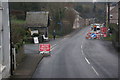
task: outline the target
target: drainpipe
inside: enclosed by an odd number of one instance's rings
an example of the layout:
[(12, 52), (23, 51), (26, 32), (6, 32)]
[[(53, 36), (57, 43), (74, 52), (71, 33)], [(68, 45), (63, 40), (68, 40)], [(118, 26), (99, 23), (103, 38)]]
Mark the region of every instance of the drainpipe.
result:
[[(12, 36), (11, 38), (12, 34), (11, 31), (12, 33), (11, 28), (11, 18), (9, 17), (10, 25), (10, 60), (11, 58), (10, 63), (11, 68), (10, 71), (11, 75), (13, 75), (14, 66), (12, 65), (14, 65), (13, 62), (13, 57), (12, 50), (13, 46), (12, 41)], [(8, 2), (9, 14), (9, 16), (10, 16), (10, 6)]]
[(120, 48), (120, 0), (118, 3), (118, 40), (119, 50)]
[(110, 20), (110, 3), (108, 1), (108, 25), (107, 25), (109, 28)]

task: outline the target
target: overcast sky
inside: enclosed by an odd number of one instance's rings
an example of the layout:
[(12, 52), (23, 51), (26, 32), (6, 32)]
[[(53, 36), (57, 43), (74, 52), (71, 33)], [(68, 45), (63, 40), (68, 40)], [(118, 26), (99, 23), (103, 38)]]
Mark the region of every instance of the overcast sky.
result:
[(0, 0), (0, 1), (5, 2), (9, 1), (10, 2), (116, 2), (120, 1), (120, 0)]

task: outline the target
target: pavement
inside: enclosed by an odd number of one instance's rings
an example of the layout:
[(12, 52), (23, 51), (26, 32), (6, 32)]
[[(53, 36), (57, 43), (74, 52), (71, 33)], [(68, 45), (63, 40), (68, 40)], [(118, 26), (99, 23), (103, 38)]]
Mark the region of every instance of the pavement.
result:
[(14, 75), (10, 77), (13, 78), (31, 78), (31, 77), (33, 74), (37, 66), (41, 60), (42, 60), (43, 56), (39, 54), (26, 54), (26, 57), (25, 57), (23, 62), (19, 64), (17, 68), (14, 72)]

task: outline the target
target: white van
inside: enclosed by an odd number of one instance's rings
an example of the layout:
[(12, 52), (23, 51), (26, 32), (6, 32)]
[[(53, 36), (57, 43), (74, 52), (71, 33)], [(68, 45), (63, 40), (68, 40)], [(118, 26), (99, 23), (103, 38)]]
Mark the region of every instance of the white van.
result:
[(100, 26), (102, 25), (98, 24), (93, 24), (93, 27), (91, 27), (91, 31), (92, 30), (97, 33), (100, 33), (101, 29), (100, 31)]

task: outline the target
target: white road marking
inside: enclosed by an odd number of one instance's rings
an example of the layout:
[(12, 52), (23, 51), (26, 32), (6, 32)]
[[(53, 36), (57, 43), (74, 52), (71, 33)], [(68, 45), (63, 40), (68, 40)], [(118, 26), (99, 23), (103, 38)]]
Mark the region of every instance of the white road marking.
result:
[(52, 48), (58, 44), (55, 44), (50, 47)]
[[(81, 45), (81, 49), (82, 55), (84, 55), (83, 46), (84, 39), (83, 38)], [(92, 68), (96, 74), (98, 77), (99, 75), (98, 73), (93, 66), (92, 67)], [(90, 64), (89, 60), (85, 57), (86, 62), (89, 64)]]
[(51, 50), (51, 51), (55, 49), (55, 48), (54, 46)]
[(98, 77), (99, 75), (98, 73), (93, 66), (92, 67), (92, 68), (97, 75)]
[(81, 50), (83, 48), (82, 44), (81, 46)]
[(90, 63), (86, 57), (85, 56), (85, 60), (86, 60), (89, 65)]
[(55, 49), (55, 46), (58, 44), (55, 44), (51, 46), (51, 51)]
[(83, 46), (83, 42), (82, 40), (81, 49), (82, 55), (84, 55)]
[(82, 51), (81, 49), (82, 55), (84, 55), (83, 49)]
[(50, 53), (50, 51), (40, 51), (40, 54), (46, 54)]

